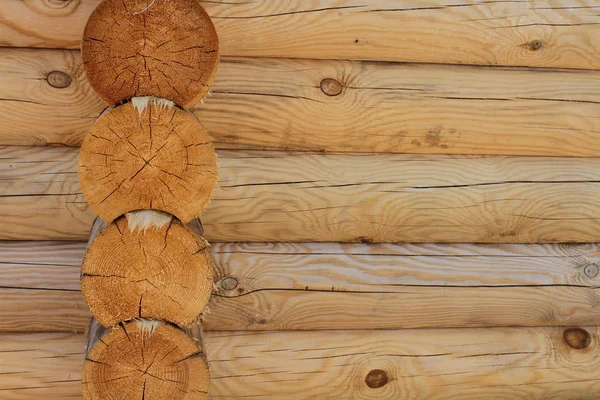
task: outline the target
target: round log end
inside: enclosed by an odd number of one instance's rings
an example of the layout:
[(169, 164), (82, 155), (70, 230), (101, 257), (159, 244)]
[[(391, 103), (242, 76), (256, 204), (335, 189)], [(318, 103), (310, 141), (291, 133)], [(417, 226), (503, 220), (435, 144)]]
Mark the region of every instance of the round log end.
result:
[(137, 322), (131, 322), (121, 326), (102, 337), (93, 347), (86, 358), (82, 372), (83, 396), (85, 400), (137, 399), (142, 400), (201, 400), (206, 398), (210, 383), (208, 368), (197, 343), (177, 328), (164, 323), (153, 322), (151, 328)]
[(104, 220), (110, 222), (129, 211), (145, 209), (159, 210), (174, 215), (185, 223), (200, 215), (209, 201), (216, 182), (217, 164), (213, 146), (202, 125), (189, 113), (176, 107), (169, 108), (160, 103), (151, 102), (144, 110), (135, 110), (131, 102), (115, 108), (100, 118), (91, 128), (82, 145), (79, 160), (79, 181), (86, 200), (95, 212)]
[(81, 278), (82, 294), (92, 313), (103, 326), (110, 327), (122, 322), (137, 318), (162, 319), (183, 327), (188, 326), (196, 321), (207, 305), (213, 286), (213, 267), (207, 242), (196, 235), (179, 221), (174, 219), (162, 226), (143, 229), (132, 229), (127, 218), (121, 217), (106, 228), (93, 240), (83, 260)]
[(185, 108), (192, 106), (206, 94), (216, 75), (219, 57), (219, 49), (216, 31), (208, 15), (196, 0), (104, 0), (92, 13), (85, 27), (82, 43), (82, 56), (84, 68), (91, 86), (110, 106), (136, 96), (152, 96), (169, 99)]

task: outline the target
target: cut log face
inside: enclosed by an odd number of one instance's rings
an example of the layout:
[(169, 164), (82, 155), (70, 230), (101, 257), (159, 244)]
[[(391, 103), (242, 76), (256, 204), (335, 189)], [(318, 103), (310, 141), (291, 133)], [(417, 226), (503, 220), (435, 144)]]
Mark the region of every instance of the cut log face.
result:
[(121, 322), (136, 318), (162, 319), (184, 327), (196, 321), (208, 303), (213, 285), (213, 269), (208, 243), (196, 235), (179, 221), (175, 220), (159, 228), (150, 228), (146, 230), (131, 230), (125, 217), (121, 217), (101, 232), (91, 243), (83, 261), (81, 279), (82, 293), (92, 313), (102, 325), (109, 327)]
[(208, 15), (196, 0), (149, 1), (145, 0), (106, 0), (99, 5), (90, 17), (84, 31), (82, 46), (82, 56), (85, 70), (92, 86), (105, 101), (111, 105), (136, 96), (153, 96), (170, 99), (186, 109), (199, 101), (208, 91), (217, 71), (219, 56), (218, 38), (214, 27)]
[(119, 400), (123, 399), (156, 400), (172, 399), (177, 400), (197, 400), (206, 398), (210, 382), (208, 368), (198, 344), (182, 331), (173, 326), (157, 322), (149, 328), (138, 322), (131, 322), (121, 326), (102, 337), (93, 347), (87, 356), (82, 372), (83, 396), (85, 400)]
[(152, 102), (145, 110), (138, 111), (129, 103), (115, 108), (99, 119), (90, 130), (82, 145), (79, 161), (79, 181), (86, 200), (95, 212), (104, 220), (110, 222), (129, 211), (144, 209), (154, 209), (170, 213), (185, 223), (200, 215), (209, 200), (216, 181), (216, 156), (210, 139), (199, 122), (187, 112), (178, 108), (169, 108)]

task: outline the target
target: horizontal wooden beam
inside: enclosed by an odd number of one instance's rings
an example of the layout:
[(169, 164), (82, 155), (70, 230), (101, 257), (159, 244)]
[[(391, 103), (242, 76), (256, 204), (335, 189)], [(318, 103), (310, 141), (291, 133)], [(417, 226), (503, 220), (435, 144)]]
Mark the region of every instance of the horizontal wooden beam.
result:
[[(443, 245), (427, 244), (419, 245), (310, 243), (294, 244), (272, 243), (237, 244), (215, 243), (211, 248), (215, 266), (216, 289), (209, 305), (211, 313), (205, 315), (204, 327), (208, 330), (292, 330), (361, 329), (592, 325), (600, 319), (598, 284), (599, 245), (475, 245), (463, 244)], [(0, 242), (0, 331), (83, 331), (89, 322), (90, 314), (81, 296), (79, 285), (80, 266), (85, 250), (85, 242)]]
[[(438, 242), (529, 243), (600, 242), (598, 223), (600, 212), (600, 158), (489, 157), (433, 156), (378, 154), (327, 154), (250, 151), (219, 151), (220, 182), (202, 219), (209, 242), (304, 242), (311, 241), (358, 242)], [(94, 215), (87, 205), (79, 188), (76, 169), (78, 148), (36, 148), (8, 146), (0, 149), (0, 169), (3, 183), (0, 187), (0, 239), (8, 240), (87, 239)]]
[[(227, 58), (222, 61), (212, 95), (193, 110), (214, 140), (217, 148), (317, 151), (568, 156), (596, 157), (600, 151), (600, 71), (549, 70), (542, 73), (528, 69), (500, 69), (362, 62), (275, 59), (245, 59)], [(0, 145), (54, 145), (79, 146), (84, 136), (105, 106), (90, 88), (81, 68), (78, 52), (63, 50), (0, 49), (0, 84), (4, 91), (0, 103)], [(45, 78), (58, 72), (71, 78), (70, 86), (65, 87)]]
[[(386, 0), (367, 0), (359, 4), (351, 0), (330, 0), (274, 2), (270, 0), (224, 2), (200, 1), (212, 18), (219, 36), (222, 54), (235, 56), (385, 60), (391, 61), (596, 69), (600, 67), (600, 17), (595, 3), (572, 0), (524, 2), (460, 2), (444, 0), (411, 0), (400, 4)], [(42, 0), (23, 2), (19, 0), (4, 0), (0, 6), (0, 15), (4, 16), (0, 29), (0, 45), (19, 47), (79, 48), (85, 22), (100, 0), (73, 1), (58, 5)]]
[[(293, 332), (207, 332), (203, 338), (211, 373), (209, 398), (215, 400), (257, 398), (266, 399), (360, 399), (407, 398), (415, 400), (428, 399), (471, 399), (492, 398), (510, 400), (539, 399), (597, 399), (600, 383), (597, 371), (600, 366), (599, 330), (596, 326), (570, 329), (552, 328), (502, 328), (480, 329)], [(4, 400), (22, 400), (34, 398), (81, 399), (80, 372), (84, 357), (85, 341), (81, 334), (2, 334), (0, 338), (0, 351), (2, 355), (2, 372), (0, 376), (0, 392)]]

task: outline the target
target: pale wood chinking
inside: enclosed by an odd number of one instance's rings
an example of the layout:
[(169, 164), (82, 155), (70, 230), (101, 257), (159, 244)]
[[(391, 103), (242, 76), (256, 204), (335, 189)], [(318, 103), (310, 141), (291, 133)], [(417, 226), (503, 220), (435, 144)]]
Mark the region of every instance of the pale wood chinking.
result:
[(183, 107), (188, 107), (196, 103), (207, 93), (216, 73), (219, 59), (218, 40), (216, 32), (209, 17), (198, 2), (186, 0), (152, 1), (141, 0), (106, 0), (100, 4), (90, 16), (83, 33), (82, 52), (83, 64), (89, 81), (99, 95), (110, 105), (138, 96), (152, 96), (169, 99)]

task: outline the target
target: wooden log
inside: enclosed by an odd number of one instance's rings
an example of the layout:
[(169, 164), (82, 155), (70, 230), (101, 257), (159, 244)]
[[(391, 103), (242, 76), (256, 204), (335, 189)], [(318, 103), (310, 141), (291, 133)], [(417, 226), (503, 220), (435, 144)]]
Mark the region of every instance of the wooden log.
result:
[[(227, 2), (199, 1), (214, 21), (224, 55), (306, 58), (382, 60), (392, 61), (598, 69), (600, 65), (600, 30), (596, 28), (600, 21), (595, 2), (574, 0), (523, 2), (458, 2), (446, 0), (412, 0), (401, 3), (385, 0), (368, 0), (359, 4), (351, 0), (325, 0), (282, 2), (261, 0), (250, 2)], [(24, 3), (17, 0), (4, 0), (0, 7), (4, 22), (0, 27), (0, 43), (4, 46), (29, 47), (63, 47), (78, 48), (86, 20), (100, 0), (59, 3), (34, 0)]]
[[(600, 152), (600, 123), (596, 116), (600, 111), (600, 73), (593, 71), (548, 70), (543, 73), (534, 70), (309, 60), (237, 59), (231, 58), (223, 60), (211, 98), (193, 108), (218, 148), (361, 152), (487, 154), (596, 157)], [(53, 144), (79, 146), (89, 128), (104, 107), (84, 78), (75, 52), (54, 50), (0, 49), (0, 80), (5, 98), (0, 100), (0, 145), (38, 145)], [(45, 78), (53, 71), (64, 72), (73, 78), (70, 86), (63, 88), (52, 87)], [(320, 88), (323, 81), (339, 85), (340, 94), (333, 96), (332, 87)]]
[[(0, 84), (2, 88), (2, 98), (0, 102), (0, 144), (7, 145), (14, 144), (37, 145), (80, 145), (85, 135), (93, 123), (103, 111), (105, 105), (90, 87), (82, 67), (80, 53), (73, 51), (63, 51), (32, 49), (14, 49), (0, 48)], [(48, 79), (52, 73), (68, 77), (60, 86), (52, 86)], [(57, 28), (68, 29), (68, 24)], [(25, 7), (24, 3), (18, 2), (19, 7)], [(75, 4), (75, 2), (63, 2), (62, 4)]]
[(95, 122), (82, 144), (78, 168), (81, 188), (87, 202), (102, 219), (109, 222), (130, 211), (145, 209), (160, 210), (173, 215), (185, 223), (200, 215), (209, 201), (216, 181), (216, 156), (210, 139), (199, 122), (189, 113), (159, 99), (148, 100), (147, 108), (135, 101), (115, 108)]
[(166, 399), (193, 400), (206, 399), (210, 383), (208, 367), (203, 357), (202, 349), (199, 344), (179, 329), (166, 323), (157, 321), (140, 320), (126, 323), (98, 338), (96, 343), (87, 345), (91, 349), (86, 355), (82, 373), (83, 399), (87, 400), (114, 399), (120, 398), (158, 400)]
[[(597, 370), (600, 366), (599, 331), (597, 327), (576, 327), (571, 329), (551, 328), (517, 328), (300, 332), (207, 332), (205, 336), (207, 356), (211, 369), (211, 386), (208, 398), (215, 400), (255, 398), (268, 399), (373, 399), (396, 398), (415, 400), (472, 400), (484, 398), (510, 400), (597, 400), (600, 384)], [(5, 334), (0, 336), (0, 349), (3, 353), (3, 372), (0, 376), (0, 392), (5, 400), (20, 400), (36, 398), (62, 398), (81, 399), (81, 387), (78, 380), (85, 347), (83, 335), (47, 334)], [(580, 334), (584, 342), (572, 341), (573, 333)]]
[(86, 246), (83, 242), (0, 242), (0, 279), (2, 283), (0, 289), (0, 331), (54, 331), (83, 332), (89, 323), (90, 315), (88, 308), (81, 295), (79, 277), (79, 273)]
[[(203, 315), (206, 330), (295, 330), (425, 328), (516, 326), (562, 326), (595, 324), (600, 317), (598, 290), (600, 251), (597, 245), (510, 245), (428, 244), (416, 245), (311, 243), (297, 244), (268, 243), (246, 244), (216, 243), (210, 249), (216, 265), (216, 290), (209, 304), (211, 313)], [(0, 277), (4, 286), (0, 292), (0, 331), (44, 330), (84, 331), (90, 316), (78, 290), (79, 265), (85, 250), (85, 243), (0, 242)], [(67, 267), (43, 264), (59, 259)]]
[(600, 254), (595, 246), (485, 245), (412, 245), (312, 243), (298, 244), (223, 244), (215, 245), (213, 250), (219, 289), (210, 302), (211, 314), (205, 319), (204, 328), (208, 330), (287, 330), (480, 327), (507, 326), (563, 326), (595, 323), (600, 317), (596, 307), (599, 301), (597, 264)]
[[(195, 322), (206, 307), (213, 288), (213, 267), (207, 242), (179, 221), (169, 216), (151, 226), (137, 226), (136, 222), (155, 218), (156, 212), (138, 211), (119, 218), (101, 231), (93, 229), (81, 271), (81, 291), (93, 315), (103, 326), (112, 327), (118, 323), (136, 318), (160, 319), (182, 326), (188, 326)], [(94, 228), (100, 224), (97, 219)]]
[(85, 355), (86, 339), (84, 334), (62, 333), (38, 333), (34, 334), (17, 333), (0, 335), (0, 352), (2, 359), (2, 365), (0, 369), (0, 397), (4, 400), (30, 400), (34, 398), (57, 399), (82, 399), (81, 372)]
[[(208, 242), (303, 242), (308, 241), (533, 243), (592, 242), (600, 241), (597, 223), (600, 207), (597, 200), (600, 196), (600, 158), (585, 158), (420, 156), (384, 154), (326, 154), (243, 151), (221, 151), (219, 185), (203, 217)], [(86, 239), (94, 216), (83, 200), (75, 173), (77, 149), (59, 148), (50, 149), (10, 147), (0, 148), (0, 167), (4, 184), (0, 188), (0, 239)]]
[(89, 81), (101, 98), (111, 105), (139, 96), (151, 96), (170, 99), (180, 106), (188, 107), (198, 102), (208, 91), (216, 74), (219, 58), (219, 44), (215, 29), (209, 17), (196, 0), (176, 0), (151, 2), (144, 0), (106, 0), (99, 5), (91, 15), (84, 30), (81, 49), (83, 62)]

